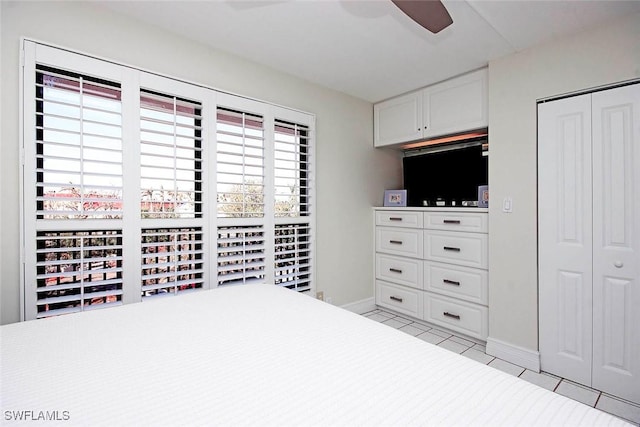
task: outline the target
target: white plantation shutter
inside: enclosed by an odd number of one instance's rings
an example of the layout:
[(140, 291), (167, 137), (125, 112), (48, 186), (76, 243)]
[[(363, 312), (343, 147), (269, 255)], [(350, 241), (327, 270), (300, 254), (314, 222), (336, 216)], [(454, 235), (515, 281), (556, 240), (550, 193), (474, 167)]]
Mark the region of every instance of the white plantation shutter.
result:
[[(292, 117), (293, 113), (285, 111), (281, 114), (291, 117), (287, 119), (276, 118), (274, 122), (274, 214), (275, 218), (274, 253), (274, 284), (301, 292), (310, 291), (313, 286), (313, 221), (313, 166), (312, 133), (311, 124), (305, 116)], [(302, 120), (307, 120), (303, 125)]]
[(121, 93), (119, 84), (64, 71), (50, 67), (38, 66), (36, 73), (36, 164), (37, 186), (36, 190), (37, 214), (38, 219), (113, 218), (122, 218), (122, 189), (123, 185)]
[(122, 266), (123, 253), (122, 234), (119, 230), (99, 231), (39, 232), (37, 236), (37, 287), (36, 291), (37, 317), (40, 318), (121, 304), (123, 291)]
[(275, 284), (281, 286), (300, 291), (309, 291), (312, 283), (312, 237), (310, 224), (306, 223), (298, 224), (278, 224), (275, 228)]
[(151, 296), (174, 294), (185, 291), (203, 288), (204, 283), (203, 274), (204, 255), (202, 230), (198, 228), (183, 228), (179, 229), (142, 229), (142, 292), (143, 298)]
[(144, 218), (185, 218), (202, 217), (202, 151), (201, 104), (172, 96), (142, 91), (140, 99), (140, 163), (141, 185), (141, 213)]
[(119, 305), (220, 286), (253, 283), (272, 283), (299, 291), (314, 291), (314, 117), (308, 114), (233, 95), (26, 40), (23, 44), (23, 162), (20, 183), (23, 196), (21, 236), (22, 285), (24, 289), (20, 308), (26, 320)]
[(252, 283), (263, 283), (265, 278), (265, 235), (263, 225), (231, 225), (229, 226), (219, 226), (217, 230), (217, 259), (218, 285), (232, 285)]
[(275, 217), (294, 217), (310, 215), (311, 202), (310, 197), (310, 165), (311, 161), (309, 141), (309, 127), (276, 119), (274, 131), (274, 171)]
[(152, 297), (174, 295), (209, 287), (207, 269), (206, 251), (208, 214), (203, 208), (207, 199), (205, 192), (210, 191), (205, 172), (206, 151), (205, 136), (202, 113), (208, 94), (200, 88), (146, 74), (141, 78), (141, 83), (155, 89), (144, 88), (140, 92), (140, 140), (139, 144), (140, 180), (139, 220), (140, 232), (140, 293), (143, 301)]
[(216, 155), (217, 163), (217, 210), (219, 218), (247, 218), (264, 216), (265, 176), (264, 130), (262, 116), (234, 110), (227, 108), (218, 107), (217, 114), (217, 151)]

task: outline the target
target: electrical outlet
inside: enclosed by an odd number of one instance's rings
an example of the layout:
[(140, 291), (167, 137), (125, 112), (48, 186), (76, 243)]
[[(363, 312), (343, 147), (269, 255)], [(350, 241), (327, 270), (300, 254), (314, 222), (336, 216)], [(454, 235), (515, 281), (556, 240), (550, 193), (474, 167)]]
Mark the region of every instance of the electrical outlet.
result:
[(320, 291), (316, 293), (316, 298), (320, 300), (324, 301), (324, 293), (321, 291)]

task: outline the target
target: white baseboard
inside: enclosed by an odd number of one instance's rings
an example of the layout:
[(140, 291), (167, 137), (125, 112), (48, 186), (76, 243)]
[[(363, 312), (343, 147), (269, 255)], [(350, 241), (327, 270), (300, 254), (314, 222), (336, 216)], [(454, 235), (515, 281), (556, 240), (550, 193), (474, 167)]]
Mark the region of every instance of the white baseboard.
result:
[(357, 314), (361, 314), (369, 312), (374, 310), (377, 308), (375, 304), (375, 299), (372, 297), (366, 299), (346, 304), (340, 307), (344, 309), (353, 312)]
[(538, 351), (534, 351), (515, 345), (511, 344), (489, 337), (487, 340), (486, 353), (490, 355), (536, 372), (540, 372), (540, 354)]

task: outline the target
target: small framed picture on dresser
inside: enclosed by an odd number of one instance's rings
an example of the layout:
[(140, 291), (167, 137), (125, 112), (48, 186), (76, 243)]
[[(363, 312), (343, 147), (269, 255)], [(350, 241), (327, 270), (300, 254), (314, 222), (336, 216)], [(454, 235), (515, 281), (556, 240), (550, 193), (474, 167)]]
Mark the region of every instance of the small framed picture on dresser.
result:
[(407, 207), (407, 190), (385, 190), (384, 197), (384, 201), (383, 206), (388, 207)]

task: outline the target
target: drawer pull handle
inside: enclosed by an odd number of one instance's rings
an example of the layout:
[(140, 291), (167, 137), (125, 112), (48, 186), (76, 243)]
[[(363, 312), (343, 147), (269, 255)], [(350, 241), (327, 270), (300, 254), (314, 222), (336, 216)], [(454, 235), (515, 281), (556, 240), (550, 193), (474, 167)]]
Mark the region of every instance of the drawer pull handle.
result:
[(460, 320), (460, 315), (453, 314), (448, 312), (443, 312), (443, 315), (447, 317), (454, 318), (452, 319)]
[(402, 274), (403, 271), (399, 269), (393, 268), (389, 268), (389, 271), (395, 273)]
[(391, 296), (389, 298), (394, 301), (402, 303), (403, 301), (403, 299), (399, 297)]
[(445, 246), (442, 248), (446, 251), (460, 252), (461, 250), (462, 249), (455, 247), (451, 247)]
[(402, 241), (396, 240), (390, 240), (389, 243), (392, 244), (402, 245), (403, 243)]
[(456, 286), (460, 286), (460, 282), (459, 281), (455, 281), (447, 279), (443, 279), (443, 282), (446, 284), (448, 284)]
[(400, 217), (390, 217), (389, 220), (392, 221), (401, 221), (404, 220)]
[(462, 222), (459, 220), (450, 220), (447, 219), (443, 220), (443, 223), (446, 224), (459, 224)]

